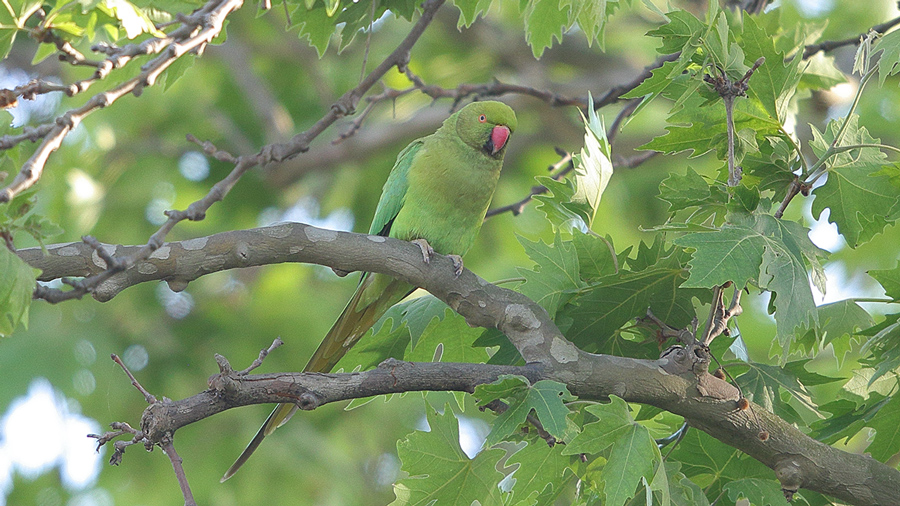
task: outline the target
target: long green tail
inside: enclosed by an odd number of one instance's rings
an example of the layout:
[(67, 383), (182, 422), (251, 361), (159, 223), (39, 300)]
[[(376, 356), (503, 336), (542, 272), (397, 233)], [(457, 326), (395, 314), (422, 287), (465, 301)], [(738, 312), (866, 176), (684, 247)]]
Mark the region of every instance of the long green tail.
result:
[[(381, 274), (366, 274), (351, 299), (305, 367), (303, 372), (329, 372), (349, 350), (384, 314), (388, 309), (411, 293), (416, 287)], [(264, 438), (289, 420), (299, 407), (292, 403), (282, 403), (275, 408), (239, 457), (223, 476), (221, 482), (225, 481), (235, 474), (257, 448)]]

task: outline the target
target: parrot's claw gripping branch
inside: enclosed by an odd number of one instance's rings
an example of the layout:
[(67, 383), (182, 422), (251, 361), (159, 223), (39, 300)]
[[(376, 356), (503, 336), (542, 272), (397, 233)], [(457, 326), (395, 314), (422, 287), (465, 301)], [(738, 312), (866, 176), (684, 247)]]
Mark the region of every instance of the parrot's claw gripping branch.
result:
[(425, 263), (430, 263), (431, 260), (435, 253), (435, 251), (428, 242), (427, 240), (423, 239), (415, 239), (409, 242), (411, 242), (420, 248)]

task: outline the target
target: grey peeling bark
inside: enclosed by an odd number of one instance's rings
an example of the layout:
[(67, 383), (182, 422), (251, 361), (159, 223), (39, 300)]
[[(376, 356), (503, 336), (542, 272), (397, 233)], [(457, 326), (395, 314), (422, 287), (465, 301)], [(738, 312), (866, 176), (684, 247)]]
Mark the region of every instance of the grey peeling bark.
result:
[[(468, 271), (455, 279), (451, 260), (437, 254), (430, 264), (424, 264), (418, 246), (382, 237), (325, 230), (298, 223), (287, 223), (262, 228), (221, 233), (203, 238), (166, 244), (146, 260), (104, 282), (94, 296), (99, 300), (108, 300), (130, 285), (153, 280), (165, 280), (176, 290), (205, 274), (228, 269), (284, 262), (314, 263), (346, 271), (360, 270), (382, 272), (427, 289), (463, 316), (470, 325), (501, 329), (530, 364), (522, 368), (500, 368), (484, 364), (413, 364), (391, 361), (370, 372), (347, 374), (216, 375), (209, 390), (183, 401), (156, 403), (145, 412), (143, 427), (150, 435), (170, 434), (179, 427), (235, 406), (258, 403), (295, 402), (308, 409), (338, 400), (402, 391), (433, 389), (471, 391), (475, 384), (491, 381), (501, 373), (526, 374), (531, 380), (552, 379), (566, 383), (571, 392), (585, 399), (604, 399), (614, 394), (628, 401), (650, 404), (685, 417), (691, 425), (744, 452), (773, 469), (787, 492), (805, 488), (827, 494), (853, 505), (880, 506), (900, 504), (900, 472), (865, 456), (850, 454), (815, 441), (781, 419), (754, 405), (755, 417), (737, 408), (738, 393), (732, 386), (706, 373), (694, 374), (691, 361), (671, 354), (654, 361), (584, 353), (565, 338), (542, 308), (521, 294), (491, 284)], [(33, 266), (44, 270), (41, 280), (89, 274), (104, 269), (103, 260), (83, 244), (51, 245), (45, 258), (38, 249), (18, 251), (20, 256)], [(121, 254), (134, 247), (106, 246)], [(764, 430), (771, 436), (764, 441), (757, 436)]]

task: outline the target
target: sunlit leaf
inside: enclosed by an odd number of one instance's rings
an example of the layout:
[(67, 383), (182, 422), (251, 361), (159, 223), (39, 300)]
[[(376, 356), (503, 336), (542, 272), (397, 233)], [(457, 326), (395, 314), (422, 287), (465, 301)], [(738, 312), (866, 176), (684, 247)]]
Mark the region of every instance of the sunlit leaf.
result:
[(398, 443), (397, 447), (402, 469), (410, 475), (394, 484), (395, 499), (392, 506), (438, 504), (469, 506), (476, 500), (483, 505), (502, 505), (501, 492), (498, 485), (503, 476), (495, 467), (506, 452), (498, 449), (487, 449), (482, 451), (472, 460), (460, 448), (458, 422), (448, 404), (442, 414), (438, 414), (429, 404), (425, 403), (426, 416), (430, 430), (426, 432), (417, 431)]

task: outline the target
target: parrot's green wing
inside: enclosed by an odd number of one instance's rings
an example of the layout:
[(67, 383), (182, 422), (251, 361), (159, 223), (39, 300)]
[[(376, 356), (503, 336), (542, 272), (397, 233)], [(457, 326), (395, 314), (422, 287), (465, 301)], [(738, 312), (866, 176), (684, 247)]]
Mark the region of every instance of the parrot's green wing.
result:
[(369, 234), (388, 236), (393, 222), (403, 205), (409, 185), (408, 180), (408, 174), (416, 155), (423, 145), (423, 140), (419, 139), (411, 143), (401, 151), (385, 184), (369, 230)]

